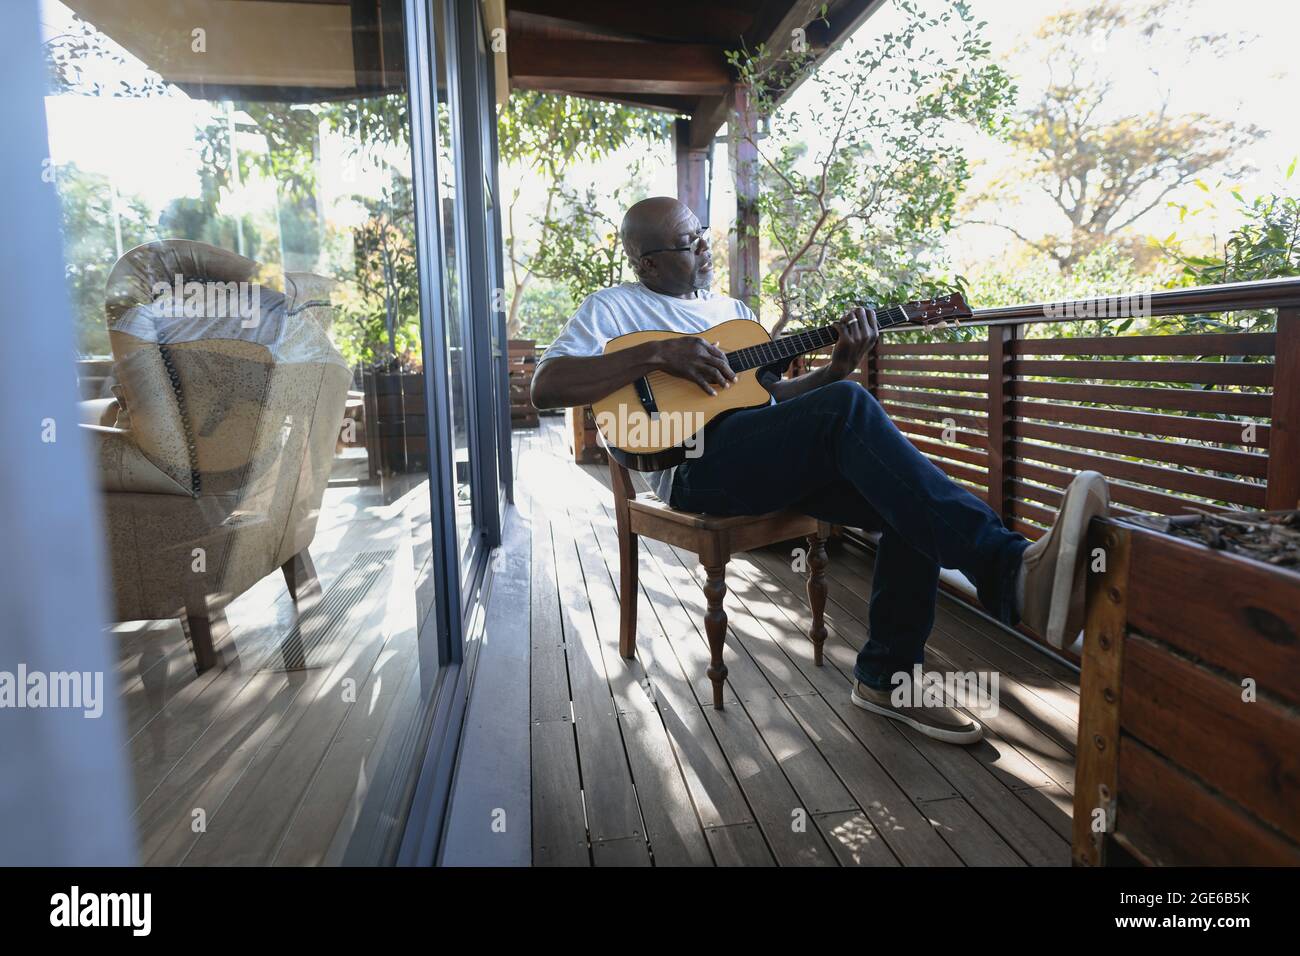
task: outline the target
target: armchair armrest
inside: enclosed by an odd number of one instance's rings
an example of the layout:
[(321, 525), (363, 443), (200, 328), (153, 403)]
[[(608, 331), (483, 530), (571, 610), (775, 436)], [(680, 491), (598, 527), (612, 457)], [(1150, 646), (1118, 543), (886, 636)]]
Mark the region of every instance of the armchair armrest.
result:
[(118, 400), (114, 398), (99, 398), (80, 401), (78, 407), (80, 419), (79, 424), (111, 427), (116, 422), (118, 411)]
[(155, 465), (136, 445), (130, 432), (122, 429), (83, 424), (79, 427), (89, 433), (95, 451), (94, 458), (100, 477), (101, 490), (112, 492), (129, 492), (163, 494), (193, 497), (191, 491), (178, 483)]

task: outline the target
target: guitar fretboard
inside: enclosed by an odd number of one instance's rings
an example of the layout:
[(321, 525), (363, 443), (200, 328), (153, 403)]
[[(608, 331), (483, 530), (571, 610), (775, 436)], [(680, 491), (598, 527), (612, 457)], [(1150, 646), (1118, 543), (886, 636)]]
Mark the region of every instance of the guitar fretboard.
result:
[[(838, 337), (838, 328), (832, 324), (780, 337), (769, 342), (728, 352), (727, 357), (730, 368), (736, 373), (780, 362), (822, 348), (835, 342)], [(893, 306), (876, 311), (878, 324), (881, 328), (910, 321), (902, 306)]]

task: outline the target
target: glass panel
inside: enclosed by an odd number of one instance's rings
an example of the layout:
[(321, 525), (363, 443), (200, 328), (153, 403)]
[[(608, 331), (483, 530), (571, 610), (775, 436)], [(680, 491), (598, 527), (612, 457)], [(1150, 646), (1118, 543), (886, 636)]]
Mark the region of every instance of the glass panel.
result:
[(457, 201), (458, 183), (456, 140), (459, 118), (448, 50), (454, 43), (444, 2), (437, 0), (434, 5), (434, 26), (437, 57), (437, 159), (438, 197), (441, 216), (444, 270), (446, 347), (448, 358), (457, 533), (462, 575), (472, 569), (476, 524), (473, 484), (474, 457), (471, 448), (471, 420), (472, 370), (468, 355), (469, 339), (466, 323), (468, 311), (465, 305), (467, 291), (462, 271), (463, 212)]
[(41, 7), (53, 87), (47, 101), (51, 154), (63, 213), (69, 291), (76, 307), (85, 440), (94, 443), (116, 608), (113, 633), (129, 724), (142, 860), (153, 864), (378, 862), (392, 852), (410, 794), (439, 664), (431, 549), (428, 442), (402, 2), (315, 3), (121, 0), (47, 0)]

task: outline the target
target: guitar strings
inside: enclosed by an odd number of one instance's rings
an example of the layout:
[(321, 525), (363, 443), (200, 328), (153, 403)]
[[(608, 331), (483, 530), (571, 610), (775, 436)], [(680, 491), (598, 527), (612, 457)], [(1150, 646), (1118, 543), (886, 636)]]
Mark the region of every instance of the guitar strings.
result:
[[(826, 326), (820, 328), (807, 330), (754, 346), (747, 347), (726, 353), (729, 365), (736, 373), (791, 358), (831, 343), (839, 336), (834, 326)], [(877, 314), (881, 328), (909, 320), (901, 305), (879, 310)]]
[[(740, 372), (781, 361), (805, 353), (834, 342), (839, 335), (835, 326), (825, 326), (805, 330), (764, 343), (739, 349), (726, 353), (728, 364), (734, 372)], [(902, 306), (891, 306), (877, 312), (878, 321), (881, 328), (907, 321), (908, 317)], [(646, 379), (651, 388), (671, 377), (668, 373), (655, 371), (647, 374)]]

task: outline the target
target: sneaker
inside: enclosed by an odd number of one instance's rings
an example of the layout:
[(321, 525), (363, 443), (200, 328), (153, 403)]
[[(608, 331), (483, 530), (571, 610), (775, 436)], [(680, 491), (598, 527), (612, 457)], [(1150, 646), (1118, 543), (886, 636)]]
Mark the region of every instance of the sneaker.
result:
[(1073, 643), (1084, 626), (1086, 570), (1087, 566), (1086, 542), (1089, 524), (1092, 518), (1106, 515), (1109, 507), (1109, 495), (1105, 477), (1094, 471), (1085, 471), (1078, 474), (1066, 490), (1057, 519), (1050, 530), (1028, 546), (1022, 557), (1023, 593), (1020, 610), (1021, 621), (1042, 636), (1053, 647), (1060, 648)]
[[(877, 690), (855, 680), (850, 701), (860, 708), (906, 724), (919, 732), (942, 742), (957, 744), (974, 744), (982, 738), (983, 730), (982, 725), (953, 707), (945, 706), (898, 706), (893, 703), (892, 689)], [(912, 699), (919, 700), (921, 695), (915, 694)]]

